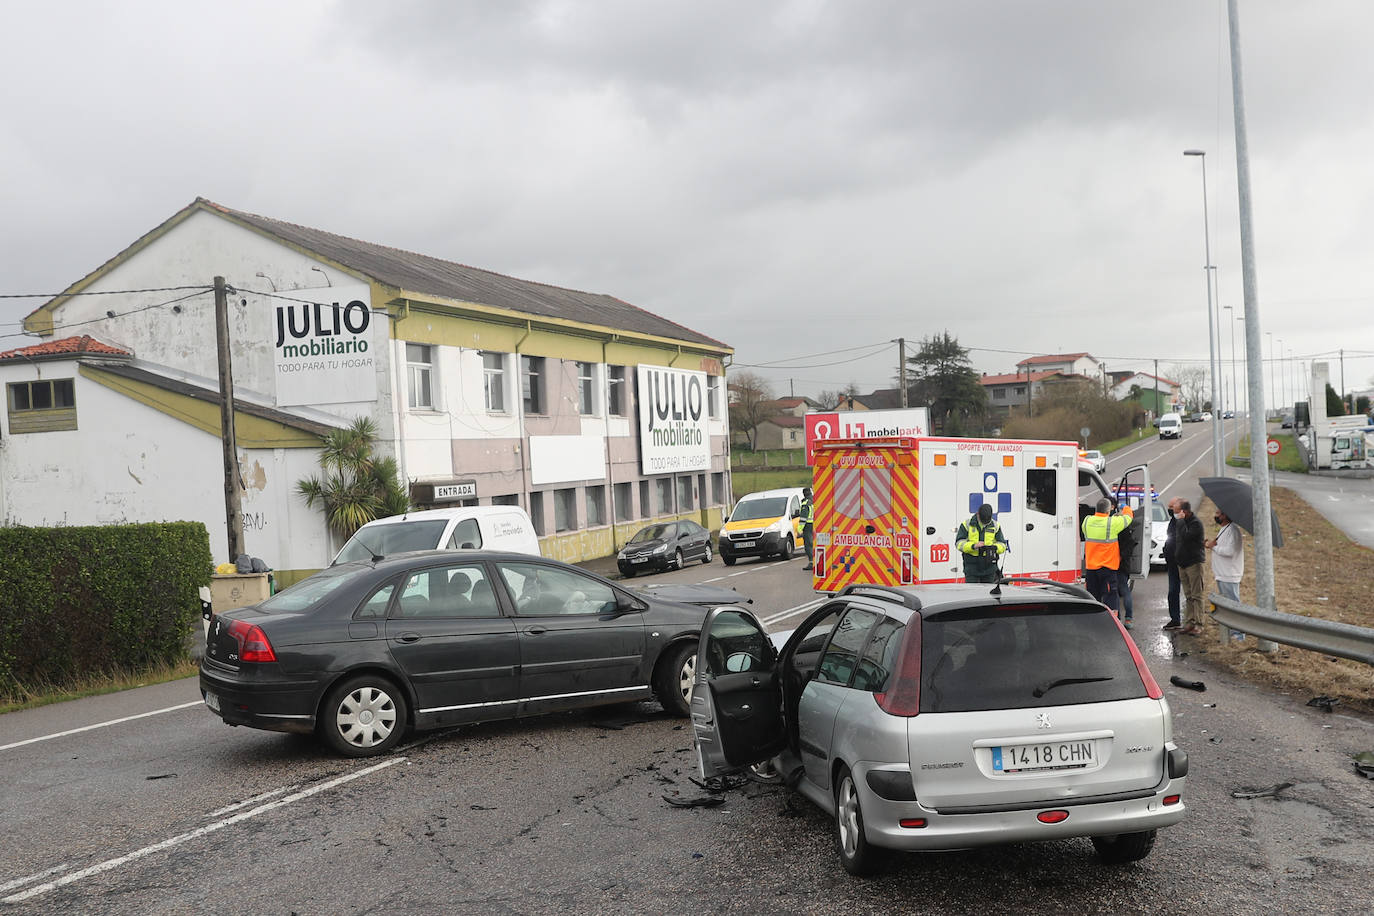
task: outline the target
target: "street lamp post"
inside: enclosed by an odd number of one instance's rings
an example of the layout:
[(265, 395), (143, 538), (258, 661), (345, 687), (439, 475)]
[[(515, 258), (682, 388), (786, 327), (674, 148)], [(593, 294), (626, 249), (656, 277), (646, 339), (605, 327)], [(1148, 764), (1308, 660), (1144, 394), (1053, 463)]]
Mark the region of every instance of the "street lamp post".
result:
[[(1233, 306), (1222, 306), (1222, 309), (1230, 313), (1228, 322), (1231, 332), (1231, 361), (1232, 387), (1231, 408), (1234, 415), (1240, 412), (1235, 410), (1239, 403), (1237, 384), (1235, 349), (1235, 321), (1244, 319), (1235, 319)], [(1234, 418), (1239, 423), (1238, 416)]]
[(1213, 443), (1213, 462), (1214, 476), (1225, 477), (1225, 466), (1222, 459), (1223, 446), (1221, 432), (1221, 421), (1217, 388), (1217, 344), (1212, 292), (1211, 271), (1215, 270), (1211, 262), (1210, 248), (1208, 204), (1206, 182), (1205, 151), (1198, 149), (1189, 149), (1182, 152), (1186, 156), (1198, 156), (1202, 165), (1202, 182), (1204, 209), (1204, 235), (1205, 253), (1204, 278), (1206, 282), (1209, 337), (1209, 364), (1211, 379), (1211, 403), (1213, 411), (1212, 431)]
[(1269, 363), (1269, 370), (1271, 403), (1276, 410), (1279, 403), (1276, 390), (1276, 378), (1275, 373), (1276, 365), (1274, 361), (1274, 341), (1272, 332), (1266, 330), (1265, 334), (1269, 339), (1270, 358)]

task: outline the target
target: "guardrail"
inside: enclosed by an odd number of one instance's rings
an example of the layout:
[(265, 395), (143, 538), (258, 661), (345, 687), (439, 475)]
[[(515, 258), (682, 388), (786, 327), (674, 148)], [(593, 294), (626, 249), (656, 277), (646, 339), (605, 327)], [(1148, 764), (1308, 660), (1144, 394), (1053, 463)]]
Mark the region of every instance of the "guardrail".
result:
[(1237, 602), (1212, 592), (1207, 598), (1213, 606), (1212, 616), (1220, 625), (1258, 638), (1374, 665), (1374, 629), (1269, 610)]

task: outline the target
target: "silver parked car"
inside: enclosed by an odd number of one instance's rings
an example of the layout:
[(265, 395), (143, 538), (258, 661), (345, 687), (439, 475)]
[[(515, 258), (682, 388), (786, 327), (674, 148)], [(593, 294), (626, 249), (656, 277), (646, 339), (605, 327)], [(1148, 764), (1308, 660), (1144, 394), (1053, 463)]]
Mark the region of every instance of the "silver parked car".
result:
[(874, 871), (882, 850), (940, 850), (1068, 837), (1089, 837), (1106, 863), (1134, 862), (1150, 853), (1158, 829), (1182, 819), (1188, 756), (1173, 743), (1170, 708), (1139, 652), (1111, 612), (1079, 588), (1048, 583), (1052, 587), (944, 585), (911, 587), (851, 586), (815, 611), (777, 648), (755, 616), (738, 607), (711, 610), (700, 640), (691, 712), (701, 770), (704, 778), (749, 769), (787, 782), (835, 818), (836, 845), (843, 868), (855, 875)]

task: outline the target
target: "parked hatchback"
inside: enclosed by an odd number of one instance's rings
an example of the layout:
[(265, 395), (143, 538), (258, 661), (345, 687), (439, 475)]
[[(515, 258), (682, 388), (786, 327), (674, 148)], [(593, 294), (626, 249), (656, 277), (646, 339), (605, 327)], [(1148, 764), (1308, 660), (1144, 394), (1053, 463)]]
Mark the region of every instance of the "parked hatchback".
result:
[(219, 613), (210, 622), (199, 683), (206, 706), (227, 723), (275, 731), (314, 733), (341, 754), (359, 757), (385, 753), (408, 731), (657, 697), (666, 710), (685, 717), (694, 683), (697, 638), (706, 608), (720, 605), (721, 589), (706, 585), (695, 604), (690, 585), (674, 587), (672, 601), (649, 593), (632, 593), (575, 566), (514, 553), (428, 551), (333, 566), (254, 606)]
[(702, 776), (722, 775), (752, 766), (785, 779), (834, 818), (836, 845), (843, 868), (857, 875), (874, 870), (881, 850), (936, 850), (1086, 836), (1109, 864), (1137, 860), (1150, 853), (1158, 829), (1181, 820), (1188, 758), (1173, 742), (1170, 709), (1140, 654), (1110, 611), (1074, 587), (935, 585), (903, 588), (852, 586), (819, 608), (777, 649), (759, 621), (743, 608), (710, 611), (699, 645), (698, 685), (690, 704)]
[(617, 565), (622, 575), (632, 577), (638, 573), (666, 569), (682, 569), (688, 561), (711, 562), (713, 555), (710, 531), (688, 519), (649, 525), (637, 532), (617, 555)]

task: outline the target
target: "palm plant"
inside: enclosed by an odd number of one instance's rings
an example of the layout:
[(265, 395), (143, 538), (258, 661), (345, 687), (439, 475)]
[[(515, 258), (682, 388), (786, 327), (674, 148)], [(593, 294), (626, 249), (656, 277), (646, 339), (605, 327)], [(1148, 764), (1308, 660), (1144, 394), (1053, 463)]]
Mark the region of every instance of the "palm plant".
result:
[(346, 428), (333, 430), (325, 437), (319, 458), (322, 474), (297, 481), (296, 490), (310, 508), (321, 503), (330, 530), (345, 540), (366, 523), (380, 517), (403, 513), (409, 509), (409, 498), (399, 480), (398, 467), (394, 458), (375, 456), (376, 426), (369, 417), (358, 417)]

